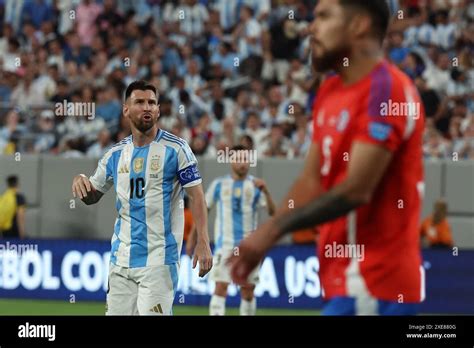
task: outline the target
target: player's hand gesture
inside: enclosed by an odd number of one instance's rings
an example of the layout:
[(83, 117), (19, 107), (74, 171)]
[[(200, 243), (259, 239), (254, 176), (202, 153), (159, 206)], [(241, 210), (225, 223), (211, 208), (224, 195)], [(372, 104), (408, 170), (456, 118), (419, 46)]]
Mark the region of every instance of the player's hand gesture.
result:
[(90, 182), (88, 177), (82, 174), (78, 174), (80, 175), (75, 176), (73, 180), (72, 188), (72, 192), (75, 199), (77, 196), (81, 199), (83, 199), (88, 196), (90, 192), (95, 191), (94, 187), (93, 186)]
[(199, 277), (203, 277), (211, 270), (213, 262), (212, 255), (210, 247), (208, 243), (202, 241), (198, 241), (195, 248), (193, 262), (193, 270), (199, 261)]
[(246, 285), (248, 282), (248, 277), (252, 271), (256, 268), (263, 258), (265, 254), (272, 245), (274, 238), (268, 231), (271, 227), (271, 225), (267, 223), (262, 225), (241, 242), (238, 248), (238, 252), (234, 252), (232, 256), (227, 261), (227, 263), (231, 269), (231, 277), (234, 282), (239, 285)]
[(262, 179), (256, 178), (255, 177), (253, 181), (255, 186), (263, 192), (265, 192), (267, 190), (267, 186), (265, 181)]

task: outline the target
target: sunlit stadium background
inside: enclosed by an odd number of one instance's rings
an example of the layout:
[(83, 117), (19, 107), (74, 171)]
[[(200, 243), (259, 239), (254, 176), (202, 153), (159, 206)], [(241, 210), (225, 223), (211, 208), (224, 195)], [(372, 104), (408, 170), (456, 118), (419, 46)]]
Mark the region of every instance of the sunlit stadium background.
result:
[[(6, 176), (18, 174), (21, 192), (26, 196), (26, 240), (0, 239), (0, 314), (103, 314), (111, 238), (115, 216), (115, 193), (109, 192), (97, 206), (86, 206), (71, 196), (72, 177), (79, 173), (91, 174), (100, 156), (113, 144), (129, 134), (130, 129), (121, 114), (121, 100), (125, 86), (136, 79), (146, 79), (156, 85), (160, 93), (161, 115), (160, 126), (187, 140), (197, 155), (205, 187), (216, 177), (228, 173), (228, 165), (217, 163), (216, 152), (234, 144), (251, 142), (258, 153), (258, 163), (251, 173), (266, 180), (276, 201), (280, 201), (301, 168), (311, 137), (311, 107), (320, 79), (311, 72), (307, 34), (316, 0), (103, 0), (0, 0), (0, 195), (4, 192)], [(423, 248), (427, 298), (420, 309), (422, 313), (474, 313), (474, 61), (474, 2), (466, 0), (388, 1), (394, 17), (384, 46), (387, 58), (402, 69), (416, 82), (427, 114), (423, 148), (425, 160), (425, 198), (421, 219), (429, 215), (436, 200), (443, 197), (448, 204), (448, 216), (455, 248)], [(286, 238), (264, 260), (257, 290), (258, 314), (318, 314), (322, 304), (313, 231), (305, 231)], [(214, 285), (206, 279), (199, 279), (191, 269), (189, 256), (182, 255), (179, 286), (174, 309), (174, 314), (205, 314)], [(60, 111), (65, 102), (84, 103), (91, 108), (72, 116)], [(238, 306), (237, 288), (229, 288), (228, 307)], [(210, 232), (213, 236), (213, 217), (211, 213)]]

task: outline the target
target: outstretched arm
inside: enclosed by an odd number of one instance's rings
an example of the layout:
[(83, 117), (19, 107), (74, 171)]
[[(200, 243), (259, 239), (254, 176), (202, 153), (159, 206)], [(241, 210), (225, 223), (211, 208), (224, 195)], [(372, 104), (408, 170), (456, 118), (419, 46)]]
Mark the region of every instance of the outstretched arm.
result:
[[(326, 193), (311, 199), (309, 194), (303, 195), (308, 203), (302, 207), (300, 198), (297, 208), (292, 210), (281, 208), (276, 217), (260, 227), (240, 244), (240, 253), (238, 257), (233, 257), (230, 261), (232, 268), (232, 277), (238, 284), (245, 284), (248, 275), (258, 264), (265, 254), (277, 241), (283, 234), (317, 225), (337, 218), (344, 215), (361, 205), (369, 202), (378, 184), (391, 160), (392, 156), (390, 151), (380, 146), (367, 143), (356, 142), (351, 151), (347, 178), (341, 183)], [(291, 199), (293, 193), (296, 201), (297, 195), (304, 187), (301, 177), (293, 186), (287, 198)], [(319, 175), (319, 169), (313, 167), (313, 175)], [(312, 175), (307, 175), (308, 180)]]
[(361, 205), (369, 203), (374, 192), (392, 158), (392, 153), (388, 150), (378, 145), (356, 142), (353, 147), (351, 153), (351, 160), (349, 164), (347, 179), (306, 206), (296, 210), (295, 212), (281, 216), (275, 222), (278, 237), (284, 234), (295, 230), (308, 228), (318, 225), (345, 215), (354, 209)]

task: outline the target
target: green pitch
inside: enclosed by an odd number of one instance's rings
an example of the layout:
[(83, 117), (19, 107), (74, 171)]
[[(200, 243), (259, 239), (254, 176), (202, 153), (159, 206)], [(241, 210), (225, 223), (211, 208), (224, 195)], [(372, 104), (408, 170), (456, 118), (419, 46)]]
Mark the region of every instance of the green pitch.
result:
[[(70, 303), (66, 301), (46, 300), (5, 299), (0, 299), (0, 315), (104, 315), (105, 307), (105, 303), (97, 302), (82, 302)], [(320, 311), (303, 310), (275, 309), (257, 308), (257, 315), (318, 315)], [(191, 306), (175, 305), (173, 309), (174, 315), (208, 315), (208, 308), (200, 306)], [(239, 315), (239, 308), (226, 308), (227, 315)]]

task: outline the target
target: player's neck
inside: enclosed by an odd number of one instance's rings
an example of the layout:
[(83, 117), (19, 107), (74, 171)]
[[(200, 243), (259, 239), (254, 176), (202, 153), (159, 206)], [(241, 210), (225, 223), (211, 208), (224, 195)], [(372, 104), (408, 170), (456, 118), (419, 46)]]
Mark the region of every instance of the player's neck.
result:
[(235, 173), (232, 173), (232, 178), (237, 181), (242, 181), (246, 179), (247, 175), (247, 174), (243, 176), (240, 176)]
[(159, 130), (159, 128), (158, 127), (154, 127), (143, 133), (136, 129), (132, 129), (132, 137), (133, 145), (136, 147), (142, 147), (150, 144), (156, 137)]
[(355, 83), (367, 76), (383, 59), (383, 54), (379, 47), (366, 47), (365, 49), (361, 49), (356, 51), (349, 59), (347, 66), (343, 66), (340, 70), (339, 73), (345, 85), (350, 85)]

